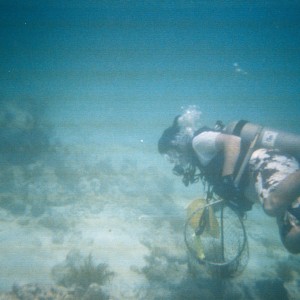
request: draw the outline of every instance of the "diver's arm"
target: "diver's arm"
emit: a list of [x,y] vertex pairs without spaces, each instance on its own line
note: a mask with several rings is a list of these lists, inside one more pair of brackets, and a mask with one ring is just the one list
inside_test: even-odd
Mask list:
[[231,175],[234,173],[236,163],[238,159],[240,152],[240,147],[241,141],[240,137],[232,135],[224,134],[219,134],[216,139],[216,149],[224,151],[224,163],[222,171],[222,176],[226,176]]

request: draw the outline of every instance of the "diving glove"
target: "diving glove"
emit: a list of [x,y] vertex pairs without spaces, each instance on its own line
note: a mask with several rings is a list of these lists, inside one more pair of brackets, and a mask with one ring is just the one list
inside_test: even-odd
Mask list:
[[221,180],[220,184],[215,187],[215,192],[218,194],[226,200],[232,200],[233,198],[237,198],[239,194],[239,190],[237,186],[234,183],[233,176],[231,175],[226,175],[221,178]]
[[221,183],[217,186],[215,187],[214,192],[217,194],[230,204],[232,204],[232,206],[236,206],[236,208],[239,208],[239,200],[244,197],[243,196],[240,190],[235,184],[232,175],[227,175],[222,177]]
[[242,215],[243,215],[245,211],[247,211],[251,210],[253,203],[247,199],[239,188],[234,182],[233,176],[232,175],[222,176],[222,180],[220,184],[214,188],[214,192],[221,197],[227,202],[228,206],[237,211]]
[[300,207],[299,205],[295,207],[290,206],[287,210],[297,221],[295,222],[299,222],[300,220]]

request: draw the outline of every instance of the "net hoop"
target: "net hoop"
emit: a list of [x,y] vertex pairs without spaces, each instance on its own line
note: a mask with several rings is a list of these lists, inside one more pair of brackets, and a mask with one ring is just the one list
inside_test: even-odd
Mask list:
[[[187,218],[184,228],[184,239],[188,250],[193,259],[200,264],[205,266],[206,270],[213,276],[222,277],[228,276],[231,277],[235,276],[243,271],[248,261],[248,244],[245,227],[241,215],[230,207],[226,205],[226,202],[222,199],[216,200],[198,208]],[[217,239],[211,239],[213,244],[216,242],[219,248],[218,251],[219,253],[217,258],[213,256],[205,255],[202,259],[197,253],[193,244],[193,239],[188,237],[188,232],[191,231],[190,222],[193,217],[202,210],[209,208],[210,206],[214,212],[218,210],[220,215],[219,217],[220,237]],[[236,246],[233,254],[226,255],[227,251],[226,247],[231,249],[231,244],[229,245],[225,242],[226,236],[225,231],[228,224],[234,228],[229,222],[232,218],[235,223],[235,226],[239,236],[236,236]],[[200,233],[200,237],[204,233]],[[228,216],[224,216],[225,213]]]

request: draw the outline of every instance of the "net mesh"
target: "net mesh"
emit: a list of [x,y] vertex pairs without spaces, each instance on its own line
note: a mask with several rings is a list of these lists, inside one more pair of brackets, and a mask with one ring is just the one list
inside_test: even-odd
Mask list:
[[[248,248],[246,235],[242,219],[237,212],[236,212],[229,207],[223,205],[212,205],[208,207],[197,209],[188,219],[185,230],[185,239],[187,247],[192,257],[200,263],[205,265],[207,272],[216,277],[232,277],[243,271],[248,261]],[[190,223],[191,218],[195,218],[198,213],[199,219],[199,224],[196,228]]]

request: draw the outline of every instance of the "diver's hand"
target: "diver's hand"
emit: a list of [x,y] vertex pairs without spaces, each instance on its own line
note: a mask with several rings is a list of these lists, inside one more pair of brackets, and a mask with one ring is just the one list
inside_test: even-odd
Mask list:
[[240,190],[235,184],[232,175],[227,175],[222,177],[221,183],[217,186],[215,187],[214,192],[224,199],[224,200],[237,206],[238,208],[239,199],[243,198],[242,197],[242,194]]
[[214,188],[214,192],[221,197],[226,201],[227,205],[236,211],[242,216],[243,216],[245,212],[251,210],[253,203],[247,199],[239,188],[239,187],[235,185],[232,175],[226,175],[228,176],[223,176],[222,179],[221,184],[220,184]]

